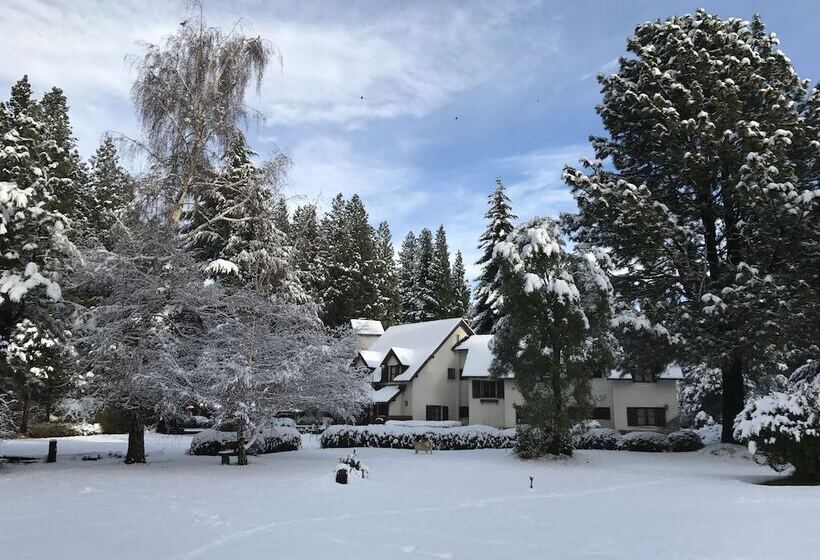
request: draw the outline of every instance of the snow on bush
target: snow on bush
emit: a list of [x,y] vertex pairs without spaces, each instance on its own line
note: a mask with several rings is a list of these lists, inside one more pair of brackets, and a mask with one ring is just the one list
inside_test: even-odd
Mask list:
[[361,461],[354,451],[339,459],[339,463],[337,466],[337,470],[344,470],[349,474],[355,474],[361,477],[362,479],[367,478],[368,470],[367,466]]
[[702,441],[705,447],[706,446],[717,444],[721,442],[722,430],[722,424],[716,424],[712,423],[704,426],[696,430]]
[[750,402],[736,419],[734,435],[738,440],[748,442],[750,453],[764,456],[771,467],[781,472],[791,465],[795,468],[794,478],[809,481],[820,481],[820,360],[811,360],[794,372],[790,378],[785,392],[775,392]]
[[685,452],[698,450],[704,447],[704,445],[699,434],[695,431],[691,430],[682,430],[673,432],[668,435],[670,450],[674,452]]
[[324,448],[371,447],[413,449],[415,439],[421,437],[432,441],[434,449],[443,450],[454,450],[492,448],[513,448],[515,441],[515,429],[504,430],[487,426],[475,425],[445,428],[439,427],[424,427],[381,425],[355,426],[347,425],[335,425],[326,429],[320,436],[320,444]]
[[461,421],[443,421],[399,420],[389,420],[385,422],[385,426],[425,427],[448,428],[463,426]]
[[578,449],[614,450],[618,448],[618,443],[621,438],[620,433],[613,429],[596,427],[598,428],[592,428],[574,435],[574,446]]
[[[247,450],[249,454],[263,454],[297,450],[301,445],[301,436],[295,428],[280,426],[275,426],[263,430],[247,443]],[[236,432],[220,431],[213,429],[206,429],[193,436],[188,454],[193,455],[205,455],[216,456],[226,443],[236,442],[237,437]]]
[[661,452],[668,451],[670,447],[669,439],[666,435],[656,432],[630,432],[621,437],[617,444],[617,449],[631,451],[654,452]]

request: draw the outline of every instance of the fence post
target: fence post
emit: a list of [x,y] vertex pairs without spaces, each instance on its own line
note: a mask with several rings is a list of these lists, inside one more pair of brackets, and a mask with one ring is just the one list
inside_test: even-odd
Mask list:
[[46,460],[47,463],[52,463],[56,462],[57,448],[57,440],[49,440],[48,454]]

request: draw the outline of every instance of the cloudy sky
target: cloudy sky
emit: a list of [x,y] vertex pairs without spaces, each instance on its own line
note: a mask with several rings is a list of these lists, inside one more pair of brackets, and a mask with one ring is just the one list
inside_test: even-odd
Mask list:
[[[486,197],[499,175],[504,178],[518,216],[554,215],[575,206],[560,178],[561,167],[589,153],[585,139],[601,130],[594,108],[600,97],[595,74],[614,70],[630,33],[638,23],[705,7],[722,15],[749,18],[756,11],[779,37],[802,78],[818,77],[817,35],[820,17],[815,0],[780,2],[603,1],[339,2],[247,1],[205,3],[205,13],[210,24],[228,28],[240,20],[247,34],[260,35],[272,42],[282,55],[282,66],[269,69],[260,94],[247,100],[265,115],[265,121],[247,131],[252,144],[264,157],[283,149],[293,158],[287,193],[294,202],[313,199],[325,204],[337,192],[361,194],[374,222],[387,218],[397,244],[407,231],[445,224],[452,249],[461,248],[470,263],[477,257],[476,240],[482,229]],[[186,2],[134,0],[106,1],[0,0],[0,89],[4,92],[25,73],[39,94],[54,84],[64,89],[71,105],[71,118],[84,156],[91,154],[105,130],[138,135],[128,93],[134,74],[127,57],[143,53],[141,42],[157,43],[189,15]]]

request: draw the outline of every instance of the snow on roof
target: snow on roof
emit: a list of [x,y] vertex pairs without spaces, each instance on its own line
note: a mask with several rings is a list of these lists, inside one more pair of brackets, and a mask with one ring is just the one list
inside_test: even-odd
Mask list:
[[375,391],[373,397],[373,402],[378,403],[388,403],[394,399],[402,390],[403,387],[398,385],[389,385],[381,388]]
[[471,336],[454,347],[455,350],[466,351],[466,355],[462,375],[463,378],[484,378],[489,377],[489,370],[493,357],[492,352],[489,346],[493,338],[493,335],[474,335]]
[[[373,343],[367,352],[378,353],[378,364],[382,362],[392,348],[399,361],[408,368],[393,381],[410,381],[418,372],[421,367],[452,331],[462,322],[461,318],[440,320],[392,326],[385,330],[383,335]],[[379,381],[382,375],[377,370],[374,374],[374,381]]]
[[382,358],[379,352],[375,352],[371,350],[362,350],[358,353],[362,359],[366,364],[369,368],[374,368],[379,366]]
[[402,365],[410,365],[414,358],[415,352],[412,348],[399,347],[395,346],[389,349],[394,353],[396,357]]
[[350,319],[351,328],[359,335],[374,335],[378,336],[382,335],[385,331],[381,322],[377,320],[359,319]]
[[[662,380],[683,380],[683,375],[682,368],[674,361],[666,366],[657,379]],[[632,380],[632,375],[617,369],[611,371],[608,377],[611,380]]]

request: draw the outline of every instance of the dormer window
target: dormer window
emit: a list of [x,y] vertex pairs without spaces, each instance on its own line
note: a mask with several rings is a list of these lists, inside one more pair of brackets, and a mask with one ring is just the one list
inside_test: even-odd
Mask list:
[[655,381],[653,374],[648,372],[640,372],[638,373],[633,373],[632,377],[634,382],[643,382],[647,383]]
[[401,366],[397,364],[393,365],[390,365],[389,368],[388,379],[389,381],[393,381],[401,372]]

